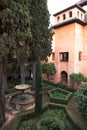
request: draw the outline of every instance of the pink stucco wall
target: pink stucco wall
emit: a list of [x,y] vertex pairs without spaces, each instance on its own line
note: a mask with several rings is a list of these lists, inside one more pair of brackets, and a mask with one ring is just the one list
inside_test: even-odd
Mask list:
[[[57,71],[55,78],[55,82],[59,82],[61,79],[61,72],[64,71],[68,74],[68,82],[69,80],[69,75],[73,73],[77,73],[81,72],[82,73],[87,77],[87,25],[84,26],[78,23],[75,22],[73,23],[59,27],[55,29],[54,28],[55,40],[55,64]],[[61,62],[60,59],[60,52],[68,52],[69,54],[69,61],[67,62]],[[74,8],[73,10],[72,8],[73,13],[73,17],[77,17],[77,14],[78,9]],[[84,15],[80,10],[79,12],[79,16],[78,18],[82,20],[83,20],[84,17]],[[63,22],[60,18],[60,21],[57,21],[57,19],[58,15],[57,17],[56,15],[55,20],[56,25],[59,22]],[[79,58],[79,52],[82,52],[82,58],[80,61]],[[68,19],[68,15],[69,11],[65,12]],[[60,14],[61,17],[64,14]],[[81,17],[81,13],[83,16],[83,17]]]

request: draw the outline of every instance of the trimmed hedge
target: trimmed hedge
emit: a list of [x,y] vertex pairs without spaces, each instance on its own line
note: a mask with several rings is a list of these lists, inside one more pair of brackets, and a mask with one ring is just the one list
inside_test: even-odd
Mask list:
[[56,86],[58,84],[53,82],[54,81],[44,80],[43,78],[43,82],[48,84],[51,85]]
[[84,119],[87,120],[87,84],[81,84],[77,90],[75,94],[75,102],[79,111],[79,112]]
[[75,92],[75,89],[71,87],[64,83],[60,82],[56,84],[55,84],[57,88],[59,88],[67,90],[71,92]]
[[[81,130],[80,126],[79,125],[81,124],[76,124],[75,120],[77,119],[73,118],[72,120],[72,117],[68,115],[71,115],[67,113],[69,111],[66,109],[69,109],[65,106],[67,105],[57,104],[53,103],[49,103],[48,108],[48,109],[52,110],[53,109],[61,109],[59,110],[63,109],[65,111],[63,112],[67,114],[66,115],[69,120],[72,124],[75,129],[76,130]],[[40,127],[40,125],[39,122],[37,125],[39,125],[39,126],[36,127],[39,129]],[[70,111],[69,112],[70,114]],[[43,116],[42,115],[42,117],[43,117]],[[46,130],[46,129],[45,128],[45,130]],[[62,128],[62,130],[63,130],[63,129]],[[65,130],[65,129],[64,128],[64,130]]]
[[87,129],[84,129],[83,125],[82,127],[80,123],[79,125],[79,122],[75,117],[68,107],[65,105],[60,104],[50,103],[49,106],[50,109],[58,109],[56,108],[60,109],[64,109],[64,110],[68,117],[70,121],[75,127],[77,130],[85,130]]
[[33,126],[33,120],[31,120],[33,119],[22,122],[19,130],[32,130]]
[[75,92],[76,90],[70,86],[69,86],[66,84],[61,82],[55,83],[51,81],[47,80],[44,80],[43,78],[43,82],[48,84],[54,87],[55,88],[59,88],[67,90],[71,92]]
[[[67,104],[72,96],[72,93],[66,90],[65,90],[58,88],[56,89],[55,89],[48,91],[48,94],[50,98],[51,103],[52,102],[64,104]],[[56,93],[56,97],[54,93],[54,97],[53,94],[53,93],[57,92],[57,91],[61,93],[59,94],[62,94],[62,95],[61,95],[58,95],[58,98]],[[62,96],[63,95],[65,95],[63,98],[62,97]],[[59,96],[60,96],[61,96],[60,98]]]
[[[43,112],[48,110],[49,109],[64,109],[64,110],[72,124],[74,125],[77,130],[84,130],[84,128],[82,128],[82,127],[76,119],[75,117],[71,112],[67,106],[66,108],[66,105],[52,103],[48,103],[50,104],[47,104],[43,107],[42,112],[43,114]],[[31,111],[23,112],[19,114],[17,118],[15,119],[13,124],[10,130],[19,130],[19,127],[22,121],[24,121],[35,118],[36,116],[35,111],[33,110]]]

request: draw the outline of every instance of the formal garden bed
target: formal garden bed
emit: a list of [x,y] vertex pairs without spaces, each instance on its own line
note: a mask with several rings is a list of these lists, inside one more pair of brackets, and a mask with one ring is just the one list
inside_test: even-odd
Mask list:
[[[30,111],[22,112],[17,115],[16,116],[15,120],[12,123],[10,128],[5,130],[45,130],[43,129],[48,130],[48,128],[52,130],[56,129],[59,130],[81,130],[80,125],[76,118],[75,117],[72,113],[67,106],[67,104],[74,93],[74,89],[72,89],[68,88],[65,84],[61,84],[61,83],[56,84],[52,82],[48,81],[44,81],[43,86],[43,109],[41,115],[37,116],[34,110],[34,109]],[[50,98],[52,100],[49,100],[49,99]],[[29,83],[29,82],[30,81],[26,82]],[[52,101],[52,103],[50,102],[51,101]],[[45,104],[45,108],[44,106]],[[55,120],[54,118],[55,116]]]
[[48,91],[49,97],[50,97],[50,101],[53,102],[64,104],[67,104],[71,97],[72,97],[72,93],[66,90],[58,88]]
[[14,129],[19,130],[50,130],[48,129],[55,130],[78,130],[76,129],[81,130],[78,125],[77,123],[76,125],[74,120],[76,119],[72,120],[72,119],[69,115],[66,110],[67,109],[65,105],[63,105],[52,103],[50,103],[44,107],[42,112],[41,115],[37,116],[36,116],[34,111],[20,114],[15,121],[13,125],[12,130],[16,130]]

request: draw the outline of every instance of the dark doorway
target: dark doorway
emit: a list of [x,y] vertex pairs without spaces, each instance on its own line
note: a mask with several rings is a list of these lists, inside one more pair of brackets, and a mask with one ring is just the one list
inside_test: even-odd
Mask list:
[[67,83],[68,81],[68,74],[64,71],[62,71],[61,74],[61,82]]

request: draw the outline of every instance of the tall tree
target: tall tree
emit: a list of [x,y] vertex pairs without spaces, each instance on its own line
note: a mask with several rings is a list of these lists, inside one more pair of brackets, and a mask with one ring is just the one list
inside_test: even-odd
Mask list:
[[[48,55],[49,56],[50,55],[52,51],[51,47],[51,43],[52,37],[51,28],[49,28],[49,22],[50,24],[49,17],[50,16],[49,13],[47,6],[47,0],[35,0],[37,1],[30,0],[30,14],[31,18],[30,20],[30,24],[32,35],[32,41],[30,45],[32,54],[34,57],[35,59],[38,55],[39,57],[40,55],[41,59],[46,59]],[[39,47],[41,51],[41,54],[38,50]]]
[[5,96],[4,85],[4,81],[3,68],[3,58],[1,54],[0,55],[0,128],[2,126],[5,120],[5,97],[4,94]]
[[42,68],[40,59],[38,58],[36,66],[36,89],[37,87],[35,94],[35,101],[36,105],[35,110],[37,114],[40,114],[42,109]]
[[4,90],[4,75],[5,73],[3,67],[3,62],[5,66],[5,63],[3,61],[3,56],[5,57],[4,59],[8,56],[6,55],[10,53],[17,57],[18,60],[20,64],[21,72],[21,82],[24,83],[24,74],[23,76],[24,70],[24,61],[25,57],[29,54],[29,42],[31,38],[30,28],[29,15],[29,10],[26,5],[27,5],[27,0],[9,0],[0,0],[0,55],[2,58],[0,65],[0,99],[0,115],[5,119],[4,109],[4,105],[3,105],[5,101],[4,98],[5,97]]
[[[7,1],[5,0],[6,1],[1,0],[0,3],[0,116],[3,120],[4,122],[5,120],[5,89],[6,83],[5,85],[6,77],[4,69],[5,71],[5,63],[7,55],[8,54],[10,49],[11,49],[11,46],[13,42],[12,35],[8,35],[11,34],[12,30],[12,25],[13,25],[11,21],[9,23],[10,16],[11,18],[11,13],[10,13],[8,8],[7,7]],[[3,58],[4,56],[4,60]]]
[[16,15],[16,19],[15,22],[16,26],[14,35],[15,37],[15,47],[12,49],[14,49],[14,53],[17,57],[20,67],[21,77],[21,83],[24,84],[25,82],[25,72],[24,63],[26,58],[29,54],[30,49],[29,46],[30,41],[32,36],[31,37],[30,27],[30,23],[29,10],[27,5],[29,5],[28,1],[26,0],[21,0],[23,1],[19,0],[20,1],[14,0],[16,4],[15,3],[15,7],[16,9],[14,10]]
[[[50,17],[49,12],[47,6],[47,0],[30,0],[30,14],[31,18],[30,20],[30,24],[32,35],[32,40],[30,44],[31,52],[31,57],[33,60],[33,85],[35,89],[36,94],[38,91],[36,90],[40,90],[37,88],[40,86],[36,86],[35,88],[35,83],[36,83],[35,79],[36,79],[35,75],[36,71],[36,67],[37,61],[40,59],[38,58],[43,59],[47,59],[47,58],[51,53],[52,52],[51,45],[52,36],[51,29],[49,27],[49,15]],[[36,104],[39,104],[39,99],[43,99],[40,96],[42,95],[39,95],[35,106],[36,108],[37,106],[40,107]],[[36,95],[38,95],[37,93]]]

